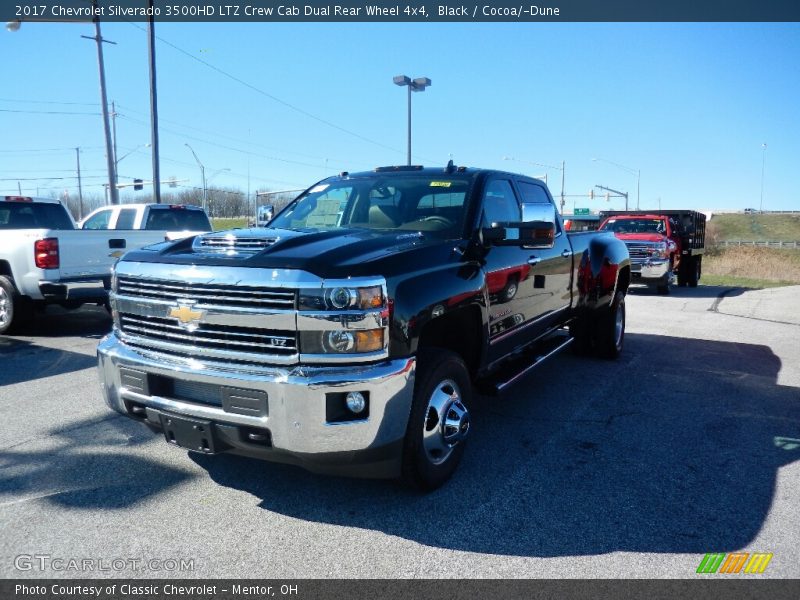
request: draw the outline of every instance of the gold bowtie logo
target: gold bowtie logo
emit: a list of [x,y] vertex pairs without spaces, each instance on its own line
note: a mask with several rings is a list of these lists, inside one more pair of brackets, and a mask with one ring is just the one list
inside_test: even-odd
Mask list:
[[182,304],[177,307],[170,308],[169,316],[177,319],[182,325],[190,327],[195,326],[195,328],[205,312],[201,310],[194,310],[191,305]]

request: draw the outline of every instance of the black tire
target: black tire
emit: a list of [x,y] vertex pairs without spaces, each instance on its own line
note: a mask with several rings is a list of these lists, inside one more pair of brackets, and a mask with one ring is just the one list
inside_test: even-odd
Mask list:
[[611,305],[602,309],[598,315],[595,328],[595,350],[598,356],[608,359],[615,359],[621,354],[624,345],[625,327],[625,294],[619,290],[615,295]]
[[[402,467],[402,477],[407,485],[425,491],[431,491],[439,487],[451,477],[461,460],[470,426],[467,408],[471,400],[471,384],[467,367],[459,355],[445,349],[424,349],[417,356],[417,369],[413,400],[403,446]],[[443,427],[443,416],[450,418],[451,427]]]
[[656,286],[656,290],[659,295],[669,295],[670,291],[670,287],[668,282],[663,284],[659,284]]
[[688,266],[688,278],[687,280],[688,286],[693,288],[697,286],[700,279],[701,269],[701,259],[698,257],[692,257]]
[[689,258],[686,259],[682,259],[679,263],[677,271],[677,285],[680,287],[687,287],[689,280],[687,265]]

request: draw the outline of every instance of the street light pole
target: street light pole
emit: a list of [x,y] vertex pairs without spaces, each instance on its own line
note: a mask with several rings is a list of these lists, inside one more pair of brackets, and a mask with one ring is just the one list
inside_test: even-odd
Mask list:
[[187,143],[185,143],[185,147],[189,148],[195,159],[201,171],[201,177],[203,189],[203,195],[202,199],[203,205],[203,209],[207,211],[207,187],[205,175],[205,168],[199,159],[192,147]]
[[423,77],[412,80],[407,76],[403,75],[393,77],[393,82],[399,86],[408,86],[407,130],[407,165],[411,166],[411,91],[421,92],[431,85],[431,79]]

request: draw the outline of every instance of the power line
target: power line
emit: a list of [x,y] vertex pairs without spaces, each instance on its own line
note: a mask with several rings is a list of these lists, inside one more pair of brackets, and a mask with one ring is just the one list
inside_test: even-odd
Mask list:
[[[74,147],[67,147],[63,148],[34,149],[20,149],[0,150],[0,153],[15,153],[15,154],[23,152],[74,152]],[[104,149],[100,146],[85,147],[81,145],[81,151]]]
[[37,100],[28,100],[14,99],[0,98],[0,101],[5,102],[29,104],[40,104],[63,105],[93,106],[100,106],[100,103],[74,102],[59,101]]
[[96,116],[100,115],[100,113],[90,112],[61,111],[46,111],[26,110],[4,109],[0,109],[0,112],[16,113],[35,114],[62,115],[73,115]]
[[[284,149],[248,141],[221,133],[203,129],[181,123],[173,120],[160,118],[160,121],[173,124],[179,127],[199,132],[251,146],[262,148],[269,150],[275,150],[321,161],[326,160],[343,164],[350,164],[346,161],[296,152]],[[117,106],[127,111],[143,116],[149,116],[144,113],[118,103]],[[125,116],[118,113],[116,114],[119,116]]]
[[[159,36],[155,36],[158,40],[177,51],[222,75],[282,105],[303,115],[326,125],[347,134],[367,142],[395,152],[402,153],[402,151],[377,141],[371,139],[326,120],[277,97],[249,83],[238,77],[231,74],[212,64],[197,57],[185,50]],[[130,24],[144,32],[145,29],[132,22],[128,21]]]
[[[319,164],[314,164],[271,156],[266,155],[225,145],[212,141],[172,130],[168,128],[160,127],[160,131],[164,131],[180,137],[183,139],[188,139],[212,145],[217,147],[247,155],[260,157],[285,163],[314,168],[318,168]],[[118,118],[134,123],[145,126],[149,126],[148,124],[137,119],[120,114],[117,114]]]
[[[17,177],[9,178],[0,178],[0,181],[41,181],[72,180],[76,180],[79,178],[77,176],[71,177],[60,176],[58,177],[35,177],[21,178]],[[105,178],[105,176],[84,176],[83,179],[101,179]]]

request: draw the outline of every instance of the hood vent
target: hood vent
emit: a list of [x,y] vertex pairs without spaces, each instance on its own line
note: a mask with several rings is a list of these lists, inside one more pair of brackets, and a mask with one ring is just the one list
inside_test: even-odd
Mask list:
[[196,238],[193,244],[194,251],[209,252],[216,252],[228,254],[254,254],[259,252],[272,245],[278,241],[279,237],[238,236],[232,232],[219,235],[207,235]]

